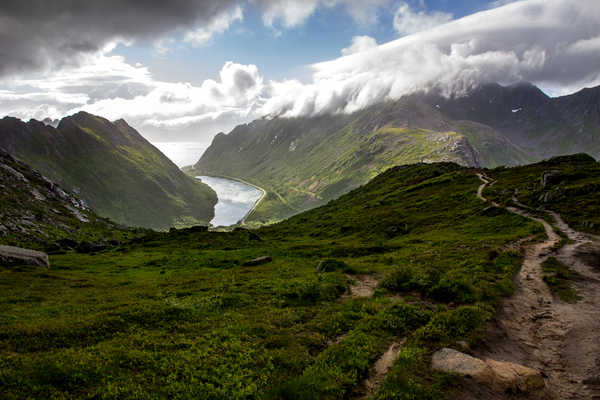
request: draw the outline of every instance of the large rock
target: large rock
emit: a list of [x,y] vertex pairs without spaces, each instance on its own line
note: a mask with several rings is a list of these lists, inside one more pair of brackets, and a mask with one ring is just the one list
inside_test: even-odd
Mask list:
[[486,362],[494,372],[495,378],[493,385],[497,390],[513,392],[523,392],[527,393],[543,388],[545,384],[544,380],[539,371],[518,364],[507,362],[501,362],[489,359]]
[[470,377],[479,383],[490,384],[494,382],[494,374],[490,366],[483,361],[479,359],[449,348],[445,348],[435,353],[432,358],[432,369],[443,372],[457,374]]
[[432,369],[443,372],[456,374],[473,378],[477,382],[486,385],[499,392],[522,392],[529,393],[544,388],[545,384],[544,380],[539,371],[514,363],[496,361],[489,359],[485,361],[468,355],[452,349],[445,348],[433,354],[432,361]]
[[0,265],[4,266],[17,265],[32,265],[50,267],[49,259],[46,253],[17,247],[0,245]]

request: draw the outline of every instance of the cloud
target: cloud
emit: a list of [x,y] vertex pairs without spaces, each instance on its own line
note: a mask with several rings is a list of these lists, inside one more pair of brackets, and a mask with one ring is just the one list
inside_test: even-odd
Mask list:
[[388,4],[391,0],[371,0],[367,2],[363,0],[252,0],[254,4],[262,10],[264,23],[268,26],[274,26],[278,24],[286,28],[292,28],[302,24],[320,7],[327,8],[331,8],[340,5],[360,24],[367,25],[376,23],[378,11],[381,6]]
[[352,40],[351,45],[347,48],[342,49],[341,52],[344,56],[368,50],[377,47],[377,43],[375,39],[371,37],[367,36],[355,36]]
[[264,23],[271,26],[277,23],[288,29],[300,25],[320,7],[333,7],[341,4],[360,23],[372,23],[376,21],[378,8],[391,0],[372,0],[367,4],[360,0],[182,0],[160,1],[134,0],[107,0],[97,1],[63,0],[42,1],[38,0],[1,0],[0,8],[0,77],[34,71],[55,70],[84,63],[87,56],[102,52],[106,46],[120,42],[146,41],[153,43],[158,55],[169,52],[170,36],[183,36],[184,41],[198,46],[208,42],[214,34],[224,33],[235,21],[243,20],[243,8],[252,5],[262,10]]
[[159,141],[194,140],[201,142],[209,142],[212,135],[220,131],[227,131],[235,125],[257,116],[256,111],[260,104],[266,85],[256,65],[242,65],[231,62],[226,63],[221,70],[217,79],[208,79],[198,86],[180,82],[166,82],[154,79],[147,68],[140,64],[134,66],[126,63],[123,57],[118,56],[96,55],[89,58],[85,64],[43,74],[35,79],[13,79],[6,90],[0,90],[0,109],[2,113],[26,120],[32,118],[40,120],[46,117],[59,118],[82,110],[114,120],[124,118],[151,139]]
[[313,65],[312,83],[303,85],[298,82],[272,83],[272,95],[261,108],[264,112],[288,117],[333,112],[352,112],[378,102],[398,98],[417,91],[438,90],[447,95],[460,94],[482,83],[489,82],[509,83],[523,80],[554,88],[556,92],[575,90],[587,85],[600,84],[600,72],[597,67],[600,63],[600,10],[595,0],[580,0],[576,2],[568,0],[522,0],[495,9],[484,11],[360,52],[334,60]]
[[211,39],[214,34],[221,34],[227,30],[234,22],[243,20],[243,14],[241,6],[237,6],[214,19],[208,26],[202,27],[188,32],[185,36],[184,41],[186,42],[190,42],[196,45],[204,45]]
[[287,117],[328,113],[349,113],[379,102],[398,98],[417,91],[437,90],[446,95],[463,93],[476,85],[492,81],[507,83],[524,80],[533,82],[556,94],[562,94],[600,83],[600,9],[594,0],[524,0],[481,12],[379,45],[367,37],[355,38],[340,58],[311,66],[312,76],[308,83],[295,80],[268,81],[264,78],[256,66],[227,62],[217,77],[196,85],[180,82],[157,81],[144,65],[128,65],[123,58],[100,53],[86,56],[83,64],[45,73],[36,78],[12,79],[0,93],[0,111],[22,118],[59,118],[82,109],[111,119],[124,118],[149,138],[156,141],[194,141],[208,144],[216,132],[228,131],[236,125],[267,115],[277,115]]
[[176,29],[191,29],[198,26],[209,26],[230,12],[236,0],[173,0],[169,1],[121,0],[88,1],[70,0],[39,1],[35,0],[3,0],[0,5],[0,75],[48,69],[57,69],[82,62],[82,56],[100,52],[107,44],[120,40],[157,40],[163,35]]
[[394,29],[401,34],[410,34],[430,29],[448,22],[453,19],[453,14],[436,11],[431,13],[427,13],[423,11],[415,12],[408,3],[404,2],[399,5],[399,6],[394,16]]

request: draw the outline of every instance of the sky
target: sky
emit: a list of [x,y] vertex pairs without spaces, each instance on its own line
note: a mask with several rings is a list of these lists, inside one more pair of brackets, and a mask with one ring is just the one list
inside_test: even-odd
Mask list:
[[101,2],[83,2],[79,0],[2,0],[0,6],[0,114],[26,119],[60,118],[83,110],[113,120],[123,118],[180,165],[192,163],[218,132],[229,132],[234,126],[262,117],[290,117],[352,112],[373,104],[419,91],[437,90],[447,95],[459,95],[482,83],[529,81],[539,85],[547,94],[558,96],[600,84],[600,8],[597,0],[192,0],[151,1],[147,0],[105,0]]

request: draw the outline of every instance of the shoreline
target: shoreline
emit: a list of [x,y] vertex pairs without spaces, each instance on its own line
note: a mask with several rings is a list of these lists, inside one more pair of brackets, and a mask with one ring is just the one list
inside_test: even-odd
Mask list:
[[267,193],[266,190],[252,183],[246,181],[240,178],[236,178],[228,176],[215,174],[208,175],[198,175],[193,177],[201,181],[198,177],[200,176],[204,176],[225,179],[238,182],[252,187],[258,190],[262,193],[259,199],[254,202],[253,206],[244,216],[244,217],[234,224],[229,226],[232,227],[238,225],[242,225],[242,226],[246,225],[247,218],[251,215],[266,196]]

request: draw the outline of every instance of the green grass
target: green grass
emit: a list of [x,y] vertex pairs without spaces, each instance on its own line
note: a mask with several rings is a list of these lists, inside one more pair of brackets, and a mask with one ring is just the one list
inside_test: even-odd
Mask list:
[[[579,155],[559,157],[526,166],[511,168],[498,168],[489,172],[490,176],[499,182],[486,189],[486,196],[498,202],[508,204],[513,194],[518,191],[517,196],[520,202],[534,209],[542,207],[559,213],[565,221],[573,228],[577,230],[596,234],[600,234],[600,215],[598,201],[600,194],[600,164],[591,157],[584,154]],[[541,181],[543,173],[555,171],[555,175],[550,178],[546,187],[542,187]],[[550,197],[547,202],[541,197],[550,193]]]
[[[434,373],[428,368],[431,352],[460,340],[477,343],[502,296],[510,294],[522,256],[500,250],[504,244],[541,232],[539,225],[509,213],[485,213],[486,204],[474,197],[479,182],[473,172],[450,163],[392,168],[368,184],[324,206],[275,225],[253,231],[207,232],[191,229],[149,233],[109,251],[93,255],[69,254],[51,256],[52,269],[23,268],[0,268],[0,381],[3,399],[54,398],[307,399],[312,398],[341,399],[360,392],[374,362],[392,342],[407,339],[406,346],[385,382],[373,396],[377,398],[442,399],[453,391],[453,381],[447,375]],[[343,296],[352,280],[347,273],[375,275],[383,282],[373,298],[351,299]],[[242,266],[246,261],[267,254],[274,261],[257,267]],[[318,261],[325,260],[325,272],[316,272]]]
[[197,164],[188,173],[195,175],[233,176],[244,179],[265,189],[268,193],[266,200],[260,203],[247,222],[266,224],[281,220],[302,211],[319,206],[366,183],[374,177],[395,166],[423,162],[453,161],[466,166],[475,163],[473,149],[477,151],[478,162],[491,166],[521,163],[527,161],[524,152],[491,129],[479,124],[463,122],[438,131],[409,126],[400,115],[412,113],[418,121],[420,115],[434,110],[422,110],[423,104],[414,104],[409,100],[387,103],[349,115],[324,116],[313,118],[302,118],[262,120],[236,128],[229,135],[218,135]]
[[542,265],[543,275],[543,279],[554,294],[558,295],[561,300],[571,303],[575,303],[581,299],[576,290],[572,286],[572,281],[578,277],[576,273],[555,258],[550,256]]
[[212,189],[182,173],[171,161],[134,130],[122,122],[113,122],[85,113],[79,113],[63,120],[58,129],[46,127],[29,126],[20,121],[0,120],[0,147],[12,148],[13,154],[61,186],[63,190],[77,192],[97,214],[128,226],[138,226],[155,229],[168,229],[173,226],[207,225],[214,215],[214,206],[217,202],[216,194]]

